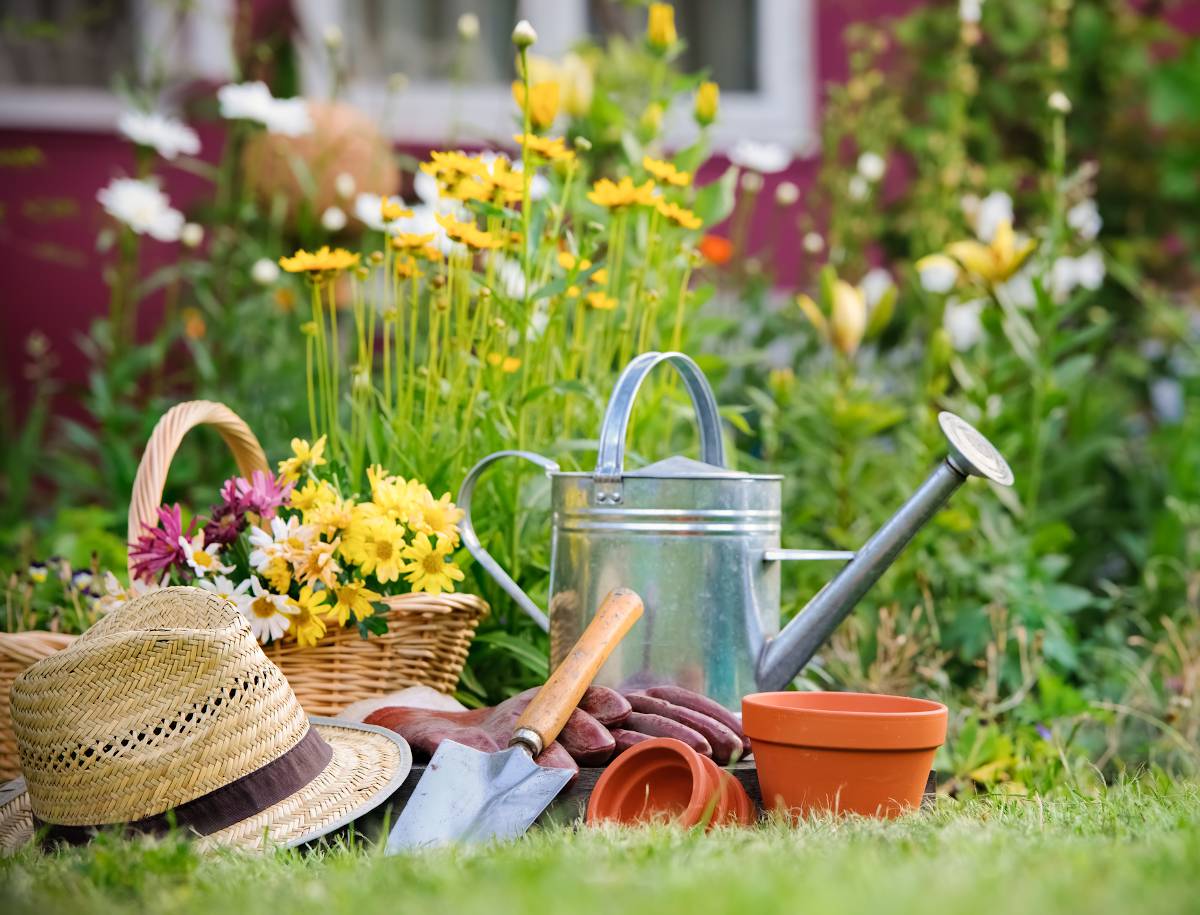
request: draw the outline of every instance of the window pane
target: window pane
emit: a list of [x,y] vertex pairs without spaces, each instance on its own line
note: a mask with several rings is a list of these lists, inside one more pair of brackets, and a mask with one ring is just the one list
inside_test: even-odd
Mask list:
[[[505,83],[513,78],[515,57],[510,38],[513,25],[517,20],[517,0],[350,0],[344,4],[348,53],[347,64],[354,79],[377,81],[394,72],[402,72],[415,82],[441,81],[453,79],[476,83]],[[460,14],[472,12],[479,18],[480,34],[477,40],[465,46],[458,38],[457,25]]]
[[[671,0],[676,12],[676,24],[680,37],[686,41],[686,49],[679,62],[681,69],[688,71],[706,70],[726,91],[754,91],[758,89],[756,44],[758,4],[755,0]],[[627,6],[619,0],[589,0],[589,28],[595,36],[618,34],[639,39],[645,29],[646,9]]]
[[0,84],[26,86],[59,86],[109,88],[115,76],[124,71],[135,58],[135,36],[132,0],[4,0],[0,28]]

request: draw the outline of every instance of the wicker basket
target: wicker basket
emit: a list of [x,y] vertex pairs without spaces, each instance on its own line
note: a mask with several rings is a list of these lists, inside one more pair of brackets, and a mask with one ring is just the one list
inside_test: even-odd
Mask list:
[[14,778],[20,774],[20,768],[16,742],[11,726],[10,709],[10,690],[16,677],[31,664],[66,647],[74,641],[76,636],[40,630],[0,634],[0,782]]
[[[313,647],[303,649],[293,642],[273,643],[263,649],[285,674],[304,709],[311,715],[332,716],[352,702],[421,684],[449,694],[456,688],[478,622],[488,611],[488,604],[477,596],[466,594],[433,595],[410,593],[383,598],[390,608],[387,616],[388,632],[363,640],[355,628],[334,627]],[[146,525],[155,525],[169,464],[184,435],[198,424],[214,426],[230,449],[241,474],[248,477],[256,470],[271,472],[260,444],[244,421],[223,404],[195,400],[175,406],[162,417],[152,433],[136,475],[128,518],[129,543],[133,543]]]

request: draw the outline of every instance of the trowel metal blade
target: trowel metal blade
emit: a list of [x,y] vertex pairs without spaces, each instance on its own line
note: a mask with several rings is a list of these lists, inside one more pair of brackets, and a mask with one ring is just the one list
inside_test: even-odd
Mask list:
[[513,838],[522,835],[572,778],[571,770],[538,766],[524,749],[518,746],[489,754],[445,739],[436,751],[389,835],[385,851],[390,854],[455,842],[480,842]]

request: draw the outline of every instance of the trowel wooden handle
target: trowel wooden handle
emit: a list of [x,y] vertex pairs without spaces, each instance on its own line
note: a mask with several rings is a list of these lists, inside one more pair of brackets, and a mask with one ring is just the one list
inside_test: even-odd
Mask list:
[[556,738],[600,668],[616,646],[644,612],[641,597],[629,589],[617,588],[609,594],[580,638],[539,691],[517,721],[510,744],[524,744],[535,757]]

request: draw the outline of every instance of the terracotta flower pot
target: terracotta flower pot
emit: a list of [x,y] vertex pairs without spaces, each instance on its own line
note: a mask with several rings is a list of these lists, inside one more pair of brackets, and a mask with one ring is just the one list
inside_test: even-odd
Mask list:
[[778,807],[799,815],[815,811],[851,812],[870,816],[894,817],[919,805],[936,750],[946,739],[948,709],[940,703],[913,698],[857,693],[811,692],[778,692],[749,695],[743,701],[743,724],[752,746],[765,808]]
[[649,822],[664,819],[688,828],[707,820],[708,827],[719,824],[751,823],[754,816],[753,805],[739,782],[709,759],[701,756],[681,741],[669,738],[654,738],[639,743],[616,758],[607,768],[595,785],[586,811],[586,823],[610,821],[628,824]]

